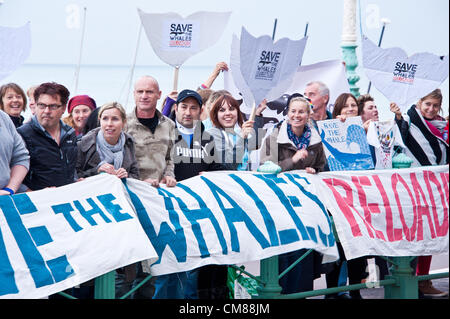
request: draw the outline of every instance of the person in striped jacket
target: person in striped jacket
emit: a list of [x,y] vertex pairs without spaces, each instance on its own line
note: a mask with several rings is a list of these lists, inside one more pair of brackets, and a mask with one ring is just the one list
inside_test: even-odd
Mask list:
[[[418,166],[441,165],[449,164],[448,152],[449,148],[446,136],[446,126],[448,122],[439,114],[442,110],[442,94],[440,89],[436,89],[420,99],[416,105],[412,105],[406,114],[402,114],[400,108],[394,103],[390,103],[390,109],[395,115],[395,120],[401,133],[403,141],[406,147],[405,154],[413,160],[412,166]],[[432,285],[431,280],[419,281],[419,292],[426,297],[443,297],[448,294],[437,289]],[[417,262],[417,275],[427,275],[429,272],[432,256],[419,256]]]

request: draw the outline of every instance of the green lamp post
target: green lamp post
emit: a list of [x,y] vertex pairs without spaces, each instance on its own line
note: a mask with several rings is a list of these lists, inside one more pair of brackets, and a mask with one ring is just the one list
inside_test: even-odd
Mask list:
[[[258,293],[258,297],[255,298],[270,299],[275,298],[280,295],[282,289],[279,284],[279,277],[278,256],[273,256],[268,258],[267,258],[260,261],[260,280],[265,284],[259,284],[257,289]],[[281,168],[277,165],[269,160],[262,165],[258,168],[258,172],[269,174],[277,174],[281,172]]]
[[350,92],[356,97],[360,95],[359,91],[359,87],[356,86],[356,84],[360,79],[359,75],[355,71],[358,65],[358,61],[356,53],[357,42],[356,27],[356,0],[344,0],[343,26],[341,47],[342,51],[343,60],[346,66],[347,76],[350,88]]

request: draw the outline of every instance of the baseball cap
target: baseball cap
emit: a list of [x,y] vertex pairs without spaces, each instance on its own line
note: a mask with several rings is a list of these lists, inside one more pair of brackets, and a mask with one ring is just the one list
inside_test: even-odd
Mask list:
[[196,99],[200,106],[202,106],[202,99],[200,95],[195,91],[187,89],[182,91],[178,94],[178,95],[176,103],[178,104],[187,98],[191,97]]

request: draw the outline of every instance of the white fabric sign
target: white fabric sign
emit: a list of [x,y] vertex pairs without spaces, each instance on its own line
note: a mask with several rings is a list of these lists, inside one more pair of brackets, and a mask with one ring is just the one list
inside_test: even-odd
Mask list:
[[[326,84],[330,91],[329,103],[327,109],[332,112],[336,98],[341,94],[350,92],[348,81],[347,82],[345,67],[341,60],[330,60],[308,65],[302,65],[298,67],[296,72],[293,77],[290,85],[279,97],[283,94],[289,95],[297,92],[303,94],[307,84],[312,81],[320,81]],[[235,81],[240,81],[236,78],[243,75],[233,70],[239,70],[240,64],[232,64],[239,62],[239,59],[231,58],[229,71],[224,72],[224,88],[230,92],[235,98],[239,98],[240,95],[249,94],[248,86],[240,86],[240,90],[236,88]],[[278,108],[277,105],[269,100],[268,106],[262,113],[264,117],[274,123],[280,122],[284,119],[283,108]],[[249,114],[251,111],[251,106],[244,103],[239,107],[243,113]],[[239,45],[238,39],[234,35],[232,45]],[[232,49],[232,53],[238,51],[239,53],[239,49]]]
[[367,140],[370,145],[374,146],[375,149],[376,161],[375,169],[388,169],[392,168],[392,159],[394,155],[394,146],[399,146],[403,148],[407,148],[403,143],[401,135],[395,120],[387,120],[389,121],[370,122],[369,127],[367,133]]
[[155,53],[162,61],[174,67],[179,67],[190,57],[202,51],[215,44],[221,36],[229,19],[231,12],[226,12],[222,13],[216,12],[196,12],[184,18],[176,13],[170,13],[156,14],[146,13],[139,9],[138,12],[146,34]]
[[321,137],[330,171],[345,170],[358,170],[373,169],[374,167],[369,146],[367,140],[366,133],[360,116],[347,118],[344,123],[340,119],[326,120],[317,122],[319,132]]
[[448,252],[449,207],[449,169],[447,165],[407,169],[335,172],[326,172],[313,175],[296,170],[276,175],[245,172],[209,172],[181,182],[172,188],[155,188],[142,181],[127,178],[125,186],[114,176],[103,174],[67,186],[11,196],[0,196],[0,298],[41,298],[76,285],[126,265],[145,260],[153,276],[189,270],[208,264],[235,264],[262,259],[303,248],[311,248],[322,253],[327,261],[337,260],[338,254],[327,210],[331,211],[347,260],[366,255],[403,256],[427,255]]
[[449,71],[449,55],[446,56],[442,59],[437,55],[425,52],[421,53],[416,53],[409,57],[401,48],[392,48],[384,49],[377,46],[364,35],[362,40],[363,64],[368,77],[373,84],[389,101],[397,103],[404,112],[409,108],[409,106],[415,103],[421,98],[440,86],[441,83],[448,77]]
[[319,187],[320,197],[332,214],[338,235],[347,259],[352,259],[366,255],[397,256],[415,256],[448,253],[449,245],[449,165],[387,170],[340,172],[324,172],[309,179]]
[[[264,98],[271,100],[276,98],[283,94],[290,85],[295,72],[300,64],[307,41],[307,37],[300,40],[294,41],[287,38],[282,38],[274,43],[271,37],[267,35],[255,38],[243,27],[242,28],[239,46],[232,44],[232,50],[239,49],[239,69],[234,72],[240,72],[243,77],[237,76],[235,79],[235,84],[242,93],[246,91],[245,84],[247,85],[252,94],[252,100],[245,100],[251,98],[244,95],[244,99],[247,105],[259,105]],[[231,56],[234,60],[238,55],[235,51]],[[231,67],[238,64],[232,61]],[[246,83],[241,82],[242,78]]]
[[350,93],[350,87],[347,78],[345,66],[341,60],[329,60],[309,65],[300,66],[297,71],[292,81],[292,83],[286,93],[291,94],[297,92],[303,94],[307,84],[312,81],[321,81],[328,87],[330,91],[327,108],[331,113],[334,107],[334,103],[337,97],[343,93]]
[[245,80],[241,72],[240,67],[240,40],[234,33],[232,37],[230,62],[228,71],[224,71],[224,89],[230,92],[235,99],[243,99],[243,102],[240,107],[241,112],[248,114],[250,114],[252,110],[252,106],[254,101],[253,93]]
[[141,226],[132,206],[128,202],[122,182],[116,177],[106,174],[101,174],[84,181],[61,187],[10,196],[0,196],[0,298],[41,298],[74,286],[121,267],[146,259],[155,262],[157,255]]
[[1,80],[11,74],[25,62],[31,51],[31,37],[30,24],[28,21],[23,27],[13,28],[0,26],[0,43],[2,44],[0,47],[0,80]]
[[[150,274],[159,275],[190,270],[208,264],[232,264],[267,258],[279,254],[304,248],[312,248],[326,255],[329,260],[337,260],[338,254],[328,214],[316,194],[315,185],[309,182],[309,175],[299,171],[295,171],[276,176],[245,172],[210,172],[179,182],[175,188],[152,188],[148,183],[131,179],[127,180],[130,196],[142,225],[160,258],[150,269]],[[147,266],[143,271],[149,271]]]

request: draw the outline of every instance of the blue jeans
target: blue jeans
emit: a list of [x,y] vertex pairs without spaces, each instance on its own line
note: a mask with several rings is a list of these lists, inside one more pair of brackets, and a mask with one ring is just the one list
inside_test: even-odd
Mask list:
[[155,291],[152,299],[184,299],[184,293],[186,286],[187,277],[186,272],[179,272],[177,273],[163,275],[155,277],[154,288],[155,286]]

